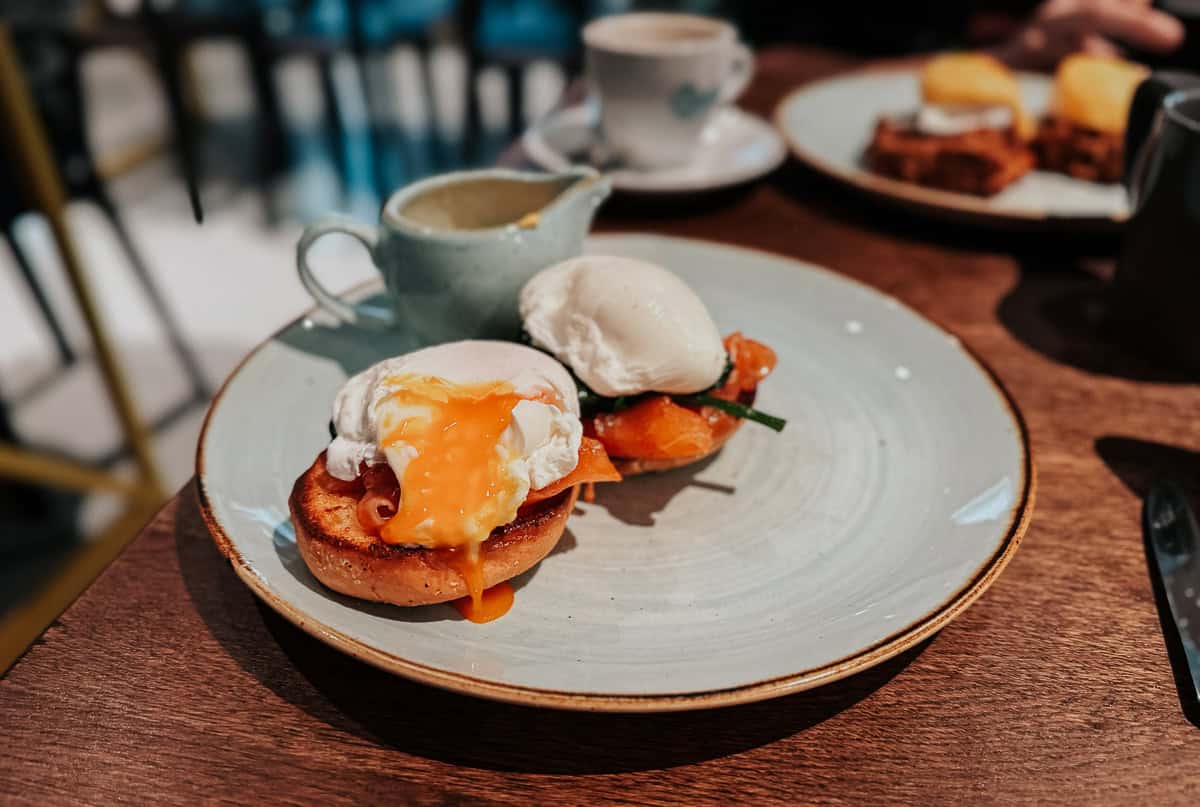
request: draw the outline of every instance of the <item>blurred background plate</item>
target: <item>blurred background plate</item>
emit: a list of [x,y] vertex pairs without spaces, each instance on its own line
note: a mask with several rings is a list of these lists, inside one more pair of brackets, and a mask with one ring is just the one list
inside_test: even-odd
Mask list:
[[[870,69],[805,85],[785,97],[776,108],[775,121],[796,158],[814,169],[868,193],[879,199],[943,217],[1006,227],[1075,227],[1114,228],[1128,218],[1128,202],[1124,188],[1118,184],[1095,183],[1045,171],[1033,171],[989,199],[939,190],[874,174],[866,168],[862,158],[881,116],[912,112],[919,104],[918,72],[914,66]],[[1035,117],[1042,116],[1049,105],[1052,84],[1050,77],[1023,72],[1018,76],[1026,109]]]
[[411,345],[401,332],[386,340],[310,314],[259,347],[232,375],[210,410],[196,458],[202,509],[217,542],[247,586],[283,615],[324,642],[400,675],[469,694],[535,705],[591,710],[656,711],[710,707],[767,698],[832,681],[885,660],[938,631],[986,589],[1013,554],[1032,510],[1033,464],[1021,418],[989,372],[955,339],[888,296],[818,267],[760,252],[683,239],[623,235],[592,238],[588,250],[653,260],[680,274],[709,305],[722,333],[740,329],[776,348],[780,367],[760,390],[759,407],[790,420],[781,434],[747,423],[718,456],[698,466],[600,488],[595,504],[581,504],[557,549],[539,566],[515,580],[517,600],[510,614],[485,626],[464,622],[449,605],[405,609],[353,600],[324,590],[298,556],[286,504],[294,480],[326,445],[331,400],[349,374]]

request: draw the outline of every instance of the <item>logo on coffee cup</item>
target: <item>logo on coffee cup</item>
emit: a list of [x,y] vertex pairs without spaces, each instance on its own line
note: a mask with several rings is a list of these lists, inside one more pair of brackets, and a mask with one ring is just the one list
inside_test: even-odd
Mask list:
[[685,83],[676,89],[670,96],[670,106],[675,115],[681,119],[687,120],[701,115],[716,101],[718,94],[718,89],[700,90],[690,83]]

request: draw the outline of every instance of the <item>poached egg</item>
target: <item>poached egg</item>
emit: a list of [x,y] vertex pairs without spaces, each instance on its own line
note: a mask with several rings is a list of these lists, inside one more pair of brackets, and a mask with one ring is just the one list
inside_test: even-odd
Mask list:
[[519,305],[524,327],[536,345],[547,350],[568,366],[593,392],[611,397],[651,392],[686,394],[708,389],[720,379],[728,358],[719,332],[703,302],[682,279],[656,264],[627,257],[585,255],[551,266],[532,277],[521,290]]
[[1025,110],[1020,84],[1011,70],[992,56],[981,53],[952,53],[934,55],[919,71],[921,106],[913,118],[913,124],[917,131],[930,135],[955,135],[978,129],[1004,130],[1011,127],[1026,140],[1033,136],[1034,122]]
[[936,136],[952,136],[983,129],[1006,130],[1012,126],[1014,118],[1011,108],[1004,106],[948,106],[932,104],[922,104],[912,118],[912,125],[915,130],[924,134]]
[[349,481],[357,477],[361,465],[389,464],[401,487],[397,513],[381,529],[380,536],[388,543],[427,547],[463,547],[474,555],[493,529],[512,522],[530,490],[540,489],[568,475],[577,465],[582,434],[577,388],[566,369],[548,355],[523,345],[494,341],[461,341],[427,348],[383,361],[350,378],[337,394],[332,411],[337,434],[326,450],[326,468],[333,477]]

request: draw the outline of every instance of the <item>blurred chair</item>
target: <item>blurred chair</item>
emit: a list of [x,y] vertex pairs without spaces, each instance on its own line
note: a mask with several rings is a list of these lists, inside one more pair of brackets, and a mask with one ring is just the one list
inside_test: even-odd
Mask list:
[[70,286],[85,322],[107,393],[131,449],[137,474],[132,478],[13,443],[6,419],[0,416],[0,477],[20,483],[66,490],[116,492],[125,498],[126,508],[105,533],[67,559],[47,586],[0,621],[0,670],[4,667],[57,616],[120,550],[161,503],[163,492],[146,427],[138,417],[123,374],[98,310],[64,215],[68,197],[55,161],[55,155],[31,94],[24,80],[22,68],[6,24],[0,20],[0,144],[30,208],[43,214],[51,227]]
[[[434,39],[430,32],[436,24],[450,20],[455,0],[413,0],[403,4],[379,0],[348,0],[352,52],[358,66],[373,158],[374,186],[378,199],[383,200],[396,188],[420,176],[457,167],[457,162],[443,144],[434,109],[434,93],[430,62]],[[406,67],[415,69],[419,97],[417,104],[402,105],[400,71]],[[404,120],[405,106],[425,110],[425,120]],[[402,61],[403,49],[416,60]]]
[[[342,186],[341,208],[372,219],[379,202],[397,187],[429,174],[492,161],[497,150],[519,135],[525,124],[525,71],[535,60],[553,62],[569,75],[579,70],[578,28],[595,3],[584,0],[259,0],[255,3],[179,0],[167,12],[156,6],[140,13],[154,40],[176,135],[180,167],[185,176],[196,178],[195,140],[201,130],[188,104],[187,84],[180,65],[189,46],[199,38],[221,36],[237,39],[248,51],[261,130],[259,183],[269,200],[271,185],[283,175],[302,175],[290,185],[299,192],[318,192],[324,161],[336,165]],[[439,104],[430,62],[436,49],[449,41],[452,29],[464,53],[465,77],[451,106],[463,109],[462,132],[447,131],[438,116]],[[485,132],[475,80],[483,67],[499,67],[505,76],[508,114],[504,131]],[[295,199],[288,207],[308,218],[324,204]],[[315,68],[318,84],[311,85],[309,67]],[[275,222],[278,210],[267,217]]]
[[[199,224],[203,220],[198,153],[199,122],[189,101],[186,61],[190,47],[194,42],[207,37],[227,37],[239,39],[248,45],[260,125],[258,165],[261,185],[266,186],[283,158],[283,146],[277,110],[271,103],[274,96],[269,87],[265,38],[253,9],[239,9],[232,11],[219,2],[213,10],[204,2],[191,12],[176,10],[176,2],[151,0],[142,3],[135,22],[147,36],[156,68],[162,82],[173,130],[176,160],[188,191],[194,217]],[[264,195],[264,209],[267,220],[273,224],[277,219],[270,194]]]
[[10,171],[11,166],[6,161],[0,160],[0,227],[3,231],[3,236],[13,256],[17,267],[53,340],[61,364],[66,365],[74,363],[75,355],[57,314],[51,305],[32,265],[15,235],[16,220],[27,211],[27,203]]
[[270,226],[281,221],[273,190],[276,183],[288,170],[292,154],[276,71],[280,61],[294,54],[310,54],[320,60],[322,71],[328,72],[328,57],[346,44],[343,0],[144,0],[132,22],[147,37],[163,87],[174,134],[176,160],[187,187],[196,221],[203,221],[203,207],[200,195],[202,167],[199,157],[199,141],[203,134],[203,123],[195,113],[195,88],[186,66],[191,47],[204,40],[227,39],[238,43],[245,51],[249,65],[257,134],[254,177],[263,201],[264,217]]
[[[81,65],[84,47],[73,35],[59,31],[28,29],[17,33],[17,50],[68,198],[92,201],[108,220],[150,305],[191,385],[193,401],[206,401],[210,392],[197,358],[179,329],[177,321],[157,287],[119,211],[98,172],[86,134],[86,99],[82,90]],[[14,240],[10,237],[19,264],[51,329],[63,360],[69,363],[73,357],[55,317]],[[0,221],[9,234],[13,217],[29,210],[14,195],[14,185],[6,184]]]
[[[190,48],[205,39],[230,39],[245,50],[250,69],[250,82],[255,105],[257,151],[254,178],[264,204],[265,219],[272,226],[280,221],[285,211],[277,206],[276,186],[291,173],[308,171],[311,162],[325,159],[322,150],[332,146],[332,158],[344,180],[363,173],[363,164],[370,185],[370,143],[356,144],[352,139],[356,133],[343,117],[354,100],[335,94],[335,87],[346,82],[334,69],[339,55],[349,50],[348,17],[345,0],[258,0],[254,2],[211,0],[181,0],[164,4],[144,3],[138,18],[153,43],[175,133],[179,166],[191,190],[198,222],[203,214],[199,191],[203,170],[197,154],[204,123],[195,114],[195,88],[186,71]],[[307,72],[288,69],[295,61],[311,61],[320,80],[312,83],[301,80],[301,97],[296,97],[296,78],[306,79]],[[291,202],[286,212],[302,213],[314,205],[304,200]],[[313,191],[312,182],[291,182],[292,191]],[[333,143],[325,143],[324,131],[331,131]],[[288,109],[288,101],[297,102],[301,109]],[[308,110],[317,110],[320,120],[316,121]]]
[[569,78],[579,72],[581,61],[579,30],[591,13],[593,5],[586,0],[462,0],[460,8],[461,31],[467,54],[468,76],[472,77],[467,113],[468,160],[472,162],[490,162],[497,156],[484,147],[486,134],[481,117],[481,107],[472,81],[482,68],[493,65],[502,69],[507,79],[508,100],[507,131],[501,134],[506,144],[519,136],[525,125],[524,77],[526,68],[535,61],[547,61],[557,64]]
[[[266,221],[272,225],[281,219],[274,190],[281,179],[306,170],[324,148],[344,187],[340,206],[364,213],[397,187],[429,174],[493,160],[496,152],[520,133],[526,121],[525,72],[534,61],[550,61],[569,75],[579,70],[578,26],[602,0],[143,0],[129,17],[105,16],[88,30],[95,43],[127,44],[150,54],[162,83],[173,134],[173,153],[198,222],[203,217],[200,143],[205,134],[187,64],[189,50],[198,42],[214,39],[234,40],[246,52],[255,111],[257,148],[253,178],[262,194]],[[508,114],[504,131],[485,132],[476,80],[483,67],[498,67],[505,77]],[[464,52],[465,76],[457,98],[438,98],[430,63],[436,50],[451,41],[451,31]],[[319,124],[308,113],[291,111],[279,76],[286,63],[311,62],[319,79],[312,100],[301,102],[321,112]],[[461,131],[446,129],[441,111],[448,106],[462,111]],[[325,209],[325,203],[292,205],[293,210]],[[67,57],[77,61],[80,48],[67,48]],[[78,95],[77,65],[72,89]],[[414,124],[412,110],[422,111]],[[306,129],[293,132],[298,121]]]
[[[490,133],[503,145],[517,137],[525,126],[525,71],[535,61],[553,62],[569,76],[578,71],[580,56],[578,30],[590,7],[587,0],[408,0],[402,4],[390,0],[348,0],[351,47],[359,67],[371,132],[372,162],[378,196],[383,200],[397,187],[431,173],[491,162],[496,155],[484,146]],[[465,68],[458,105],[464,113],[457,139],[439,125],[432,60],[436,46],[447,41],[451,26],[463,53]],[[477,79],[482,68],[499,67],[505,76],[508,104],[507,129],[494,133],[485,132]],[[415,84],[401,80],[405,69],[419,77]],[[410,119],[414,109],[425,111],[415,126]],[[344,92],[333,92],[334,105],[342,103]],[[415,64],[402,58],[401,49],[415,57]],[[418,93],[420,98],[406,98],[406,93]],[[353,134],[343,129],[342,137]]]

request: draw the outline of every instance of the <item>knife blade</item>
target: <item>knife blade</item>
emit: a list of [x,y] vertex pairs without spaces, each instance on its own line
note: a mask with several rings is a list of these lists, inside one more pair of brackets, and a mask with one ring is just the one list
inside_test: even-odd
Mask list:
[[1171,616],[1170,624],[1174,629],[1185,655],[1195,695],[1200,699],[1200,556],[1200,534],[1195,516],[1182,489],[1173,482],[1161,481],[1153,485],[1146,497],[1143,516],[1143,524],[1150,552],[1156,563]]

